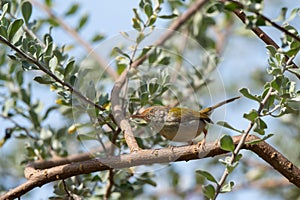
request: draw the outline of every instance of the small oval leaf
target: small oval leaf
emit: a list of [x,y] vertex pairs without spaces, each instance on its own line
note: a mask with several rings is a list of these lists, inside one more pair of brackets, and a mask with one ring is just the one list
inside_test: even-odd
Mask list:
[[242,95],[250,99],[260,102],[261,100],[257,97],[254,95],[250,94],[250,93],[249,89],[245,88],[243,88],[239,90]]
[[237,129],[232,126],[228,123],[224,121],[219,121],[215,124],[217,124],[224,127],[235,131],[241,133],[243,133],[243,131]]
[[8,29],[8,39],[11,40],[12,40],[12,39],[16,33],[21,27],[23,25],[23,21],[22,19],[18,19],[16,20],[11,24],[10,25]]
[[27,1],[22,4],[22,9],[21,7],[22,14],[26,24],[27,24],[31,16],[32,12],[32,6],[30,2]]
[[222,149],[226,151],[230,151],[233,152],[235,148],[235,146],[233,142],[232,137],[228,135],[224,135],[220,140],[220,145]]
[[212,182],[217,183],[216,179],[212,176],[214,175],[212,175],[208,172],[203,170],[196,170],[196,173],[202,175],[203,176],[208,180]]
[[215,189],[210,183],[209,185],[203,186],[202,187],[204,195],[209,199],[213,199],[215,195]]

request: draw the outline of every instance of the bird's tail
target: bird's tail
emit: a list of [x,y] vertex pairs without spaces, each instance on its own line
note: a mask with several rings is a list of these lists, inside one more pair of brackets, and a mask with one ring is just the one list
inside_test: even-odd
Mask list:
[[199,112],[203,114],[207,114],[211,112],[213,110],[223,105],[231,102],[235,100],[240,98],[240,96],[236,96],[238,97],[234,97],[221,102],[213,106],[205,108],[199,111]]

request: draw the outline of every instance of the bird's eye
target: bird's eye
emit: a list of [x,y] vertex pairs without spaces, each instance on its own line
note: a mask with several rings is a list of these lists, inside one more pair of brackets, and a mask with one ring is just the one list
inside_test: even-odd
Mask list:
[[151,119],[151,115],[149,114],[147,114],[146,117],[149,121]]

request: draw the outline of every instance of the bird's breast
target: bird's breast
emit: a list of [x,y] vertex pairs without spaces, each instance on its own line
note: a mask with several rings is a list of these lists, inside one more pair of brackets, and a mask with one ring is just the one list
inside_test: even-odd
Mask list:
[[151,122],[150,126],[157,132],[167,139],[170,140],[177,142],[188,142],[192,141],[195,137],[199,136],[203,130],[205,126],[205,122],[201,120],[190,120],[192,121],[182,122],[181,123],[175,122],[167,122],[167,121],[160,123],[155,122]]

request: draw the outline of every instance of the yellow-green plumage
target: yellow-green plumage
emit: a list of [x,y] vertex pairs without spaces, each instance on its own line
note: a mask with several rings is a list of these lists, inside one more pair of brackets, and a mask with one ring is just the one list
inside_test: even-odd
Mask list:
[[130,116],[133,118],[139,118],[143,119],[148,122],[151,127],[157,132],[166,138],[173,141],[186,142],[192,140],[203,132],[204,136],[203,142],[204,144],[207,133],[207,131],[205,127],[207,122],[212,123],[211,119],[209,117],[211,111],[227,103],[228,103],[233,101],[241,97],[235,97],[219,103],[213,106],[197,111],[185,108],[180,108],[176,107],[174,108],[170,108],[166,106],[153,106],[145,109],[142,113]]

